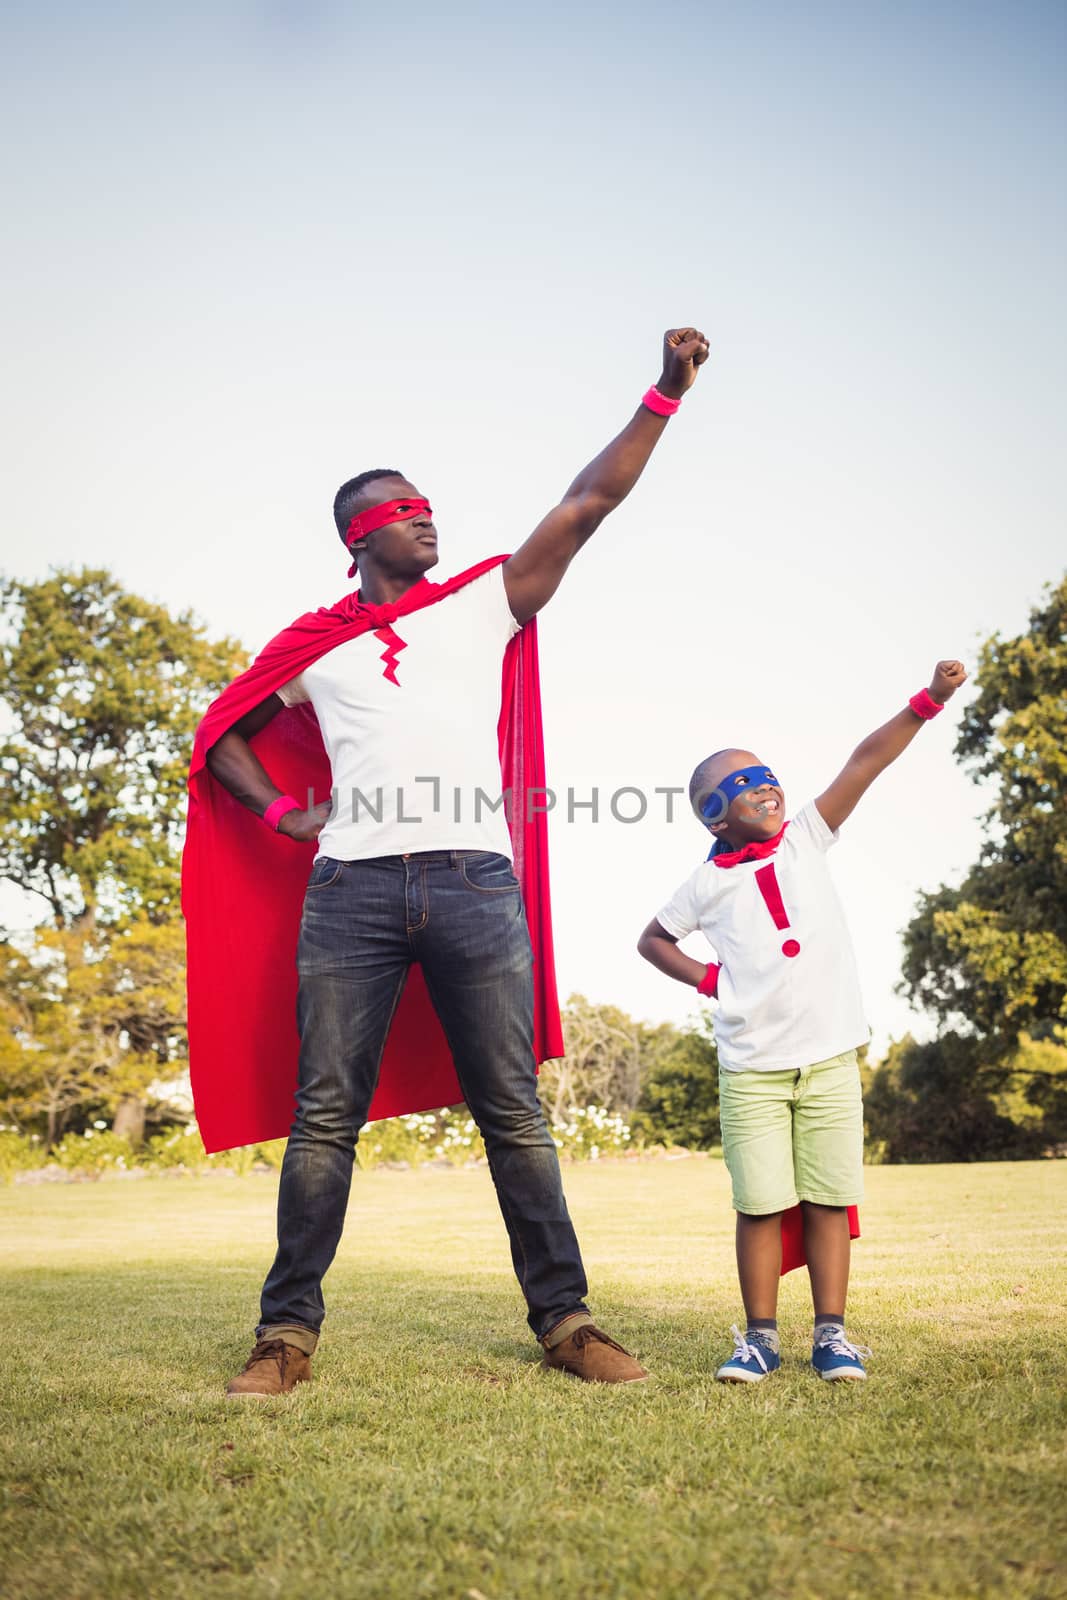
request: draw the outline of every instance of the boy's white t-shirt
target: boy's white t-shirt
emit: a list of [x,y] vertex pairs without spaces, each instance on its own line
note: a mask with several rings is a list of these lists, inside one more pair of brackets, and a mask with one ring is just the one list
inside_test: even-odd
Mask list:
[[[405,648],[390,647],[374,630],[334,647],[277,692],[287,706],[311,701],[331,765],[335,809],[318,838],[319,854],[345,861],[442,849],[480,849],[511,857],[512,845],[502,804],[497,726],[501,707],[502,657],[508,641],[521,628],[510,612],[500,565],[436,603],[398,619],[391,626]],[[392,662],[396,683],[385,676]]]
[[[720,1065],[725,1070],[797,1070],[861,1045],[870,1038],[847,924],[827,867],[826,852],[837,839],[811,801],[791,820],[776,851],[768,857],[720,869],[711,859],[699,866],[656,917],[666,931],[680,940],[700,928],[722,965],[713,1020]],[[756,880],[756,872],[772,862],[789,927],[779,930]],[[792,939],[801,947],[793,957],[783,954],[783,944]]]

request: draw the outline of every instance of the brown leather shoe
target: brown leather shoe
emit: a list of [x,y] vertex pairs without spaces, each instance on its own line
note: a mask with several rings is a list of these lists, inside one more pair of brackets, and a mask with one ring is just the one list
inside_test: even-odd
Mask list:
[[646,1380],[649,1374],[625,1349],[590,1322],[579,1326],[575,1332],[551,1348],[546,1346],[542,1365],[547,1368],[566,1371],[587,1382],[614,1383],[632,1383]]
[[310,1357],[298,1347],[277,1338],[258,1341],[243,1369],[227,1386],[226,1398],[265,1399],[290,1393],[297,1384],[310,1378]]

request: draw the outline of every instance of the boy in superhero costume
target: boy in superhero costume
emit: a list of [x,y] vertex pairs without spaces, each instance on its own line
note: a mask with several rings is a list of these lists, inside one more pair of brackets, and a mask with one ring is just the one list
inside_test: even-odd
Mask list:
[[[856,1050],[869,1036],[847,926],[827,869],[826,852],[863,794],[967,678],[960,661],[940,661],[930,685],[859,745],[831,786],[786,822],[785,797],[774,771],[749,750],[726,748],[704,759],[693,773],[688,791],[695,815],[716,839],[709,855],[643,931],[637,949],[661,971],[718,1002],[713,1020],[720,1067],[720,1111],[724,1158],[732,1179],[738,1271],[747,1327],[716,1374],[720,1381],[758,1383],[780,1368],[776,1299],[781,1272],[807,1260],[814,1305],[813,1368],[825,1380],[865,1379],[864,1350],[844,1334],[851,1238],[859,1232],[855,1208],[862,1195],[863,1116]],[[700,928],[719,958],[709,965],[684,954],[677,942]]]

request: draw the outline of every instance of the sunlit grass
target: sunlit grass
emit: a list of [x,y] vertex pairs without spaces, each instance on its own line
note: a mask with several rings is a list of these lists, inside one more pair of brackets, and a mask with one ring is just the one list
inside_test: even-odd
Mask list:
[[718,1387],[712,1379],[737,1313],[726,1175],[715,1159],[578,1164],[565,1170],[600,1321],[652,1367],[654,1382],[628,1389],[591,1388],[538,1369],[486,1170],[357,1173],[347,1234],[327,1286],[330,1314],[311,1383],[279,1403],[226,1405],[221,1390],[248,1352],[260,1281],[271,1254],[275,1177],[168,1179],[12,1188],[0,1193],[5,1238],[2,1589],[5,1596],[302,1597],[707,1597],[731,1594],[808,1597],[1058,1595],[1064,1546],[1064,1275],[1060,1264],[1067,1164],[872,1169],[855,1258],[851,1328],[875,1350],[867,1385],[829,1386],[810,1372],[807,1284],[795,1273],[782,1288],[783,1372],[757,1388]]

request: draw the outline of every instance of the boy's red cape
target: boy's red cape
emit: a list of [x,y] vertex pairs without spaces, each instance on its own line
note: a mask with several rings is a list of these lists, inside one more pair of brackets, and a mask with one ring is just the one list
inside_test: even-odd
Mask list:
[[[395,620],[440,601],[508,558],[492,557],[439,585],[422,578],[394,604],[372,607],[352,592],[334,605],[305,614],[267,644],[255,661],[209,708],[197,731],[189,777],[189,812],[182,871],[182,907],[187,922],[189,1054],[196,1115],[207,1152],[284,1137],[291,1127],[297,1076],[296,947],[304,893],[316,847],[273,832],[217,782],[206,767],[207,750],[243,716],[329,650],[372,629],[385,638]],[[503,657],[501,710],[498,725],[502,788],[514,797],[510,816],[514,869],[522,889],[534,956],[535,992],[534,1028],[536,1061],[564,1055],[551,936],[546,816],[540,809],[527,821],[526,795],[544,788],[545,776],[535,622],[530,620],[508,644]],[[417,966],[411,970],[387,1041],[379,1084],[369,1112],[371,1120],[458,1103],[463,1099],[444,1034]],[[332,777],[316,718],[309,704],[282,710],[252,741],[257,754],[279,788],[301,801],[329,798]]]
[[[781,1276],[795,1269],[808,1264],[804,1246],[802,1208],[798,1205],[782,1213],[781,1232],[782,1236],[782,1257]],[[849,1206],[847,1209],[850,1239],[861,1237],[857,1206]]]

